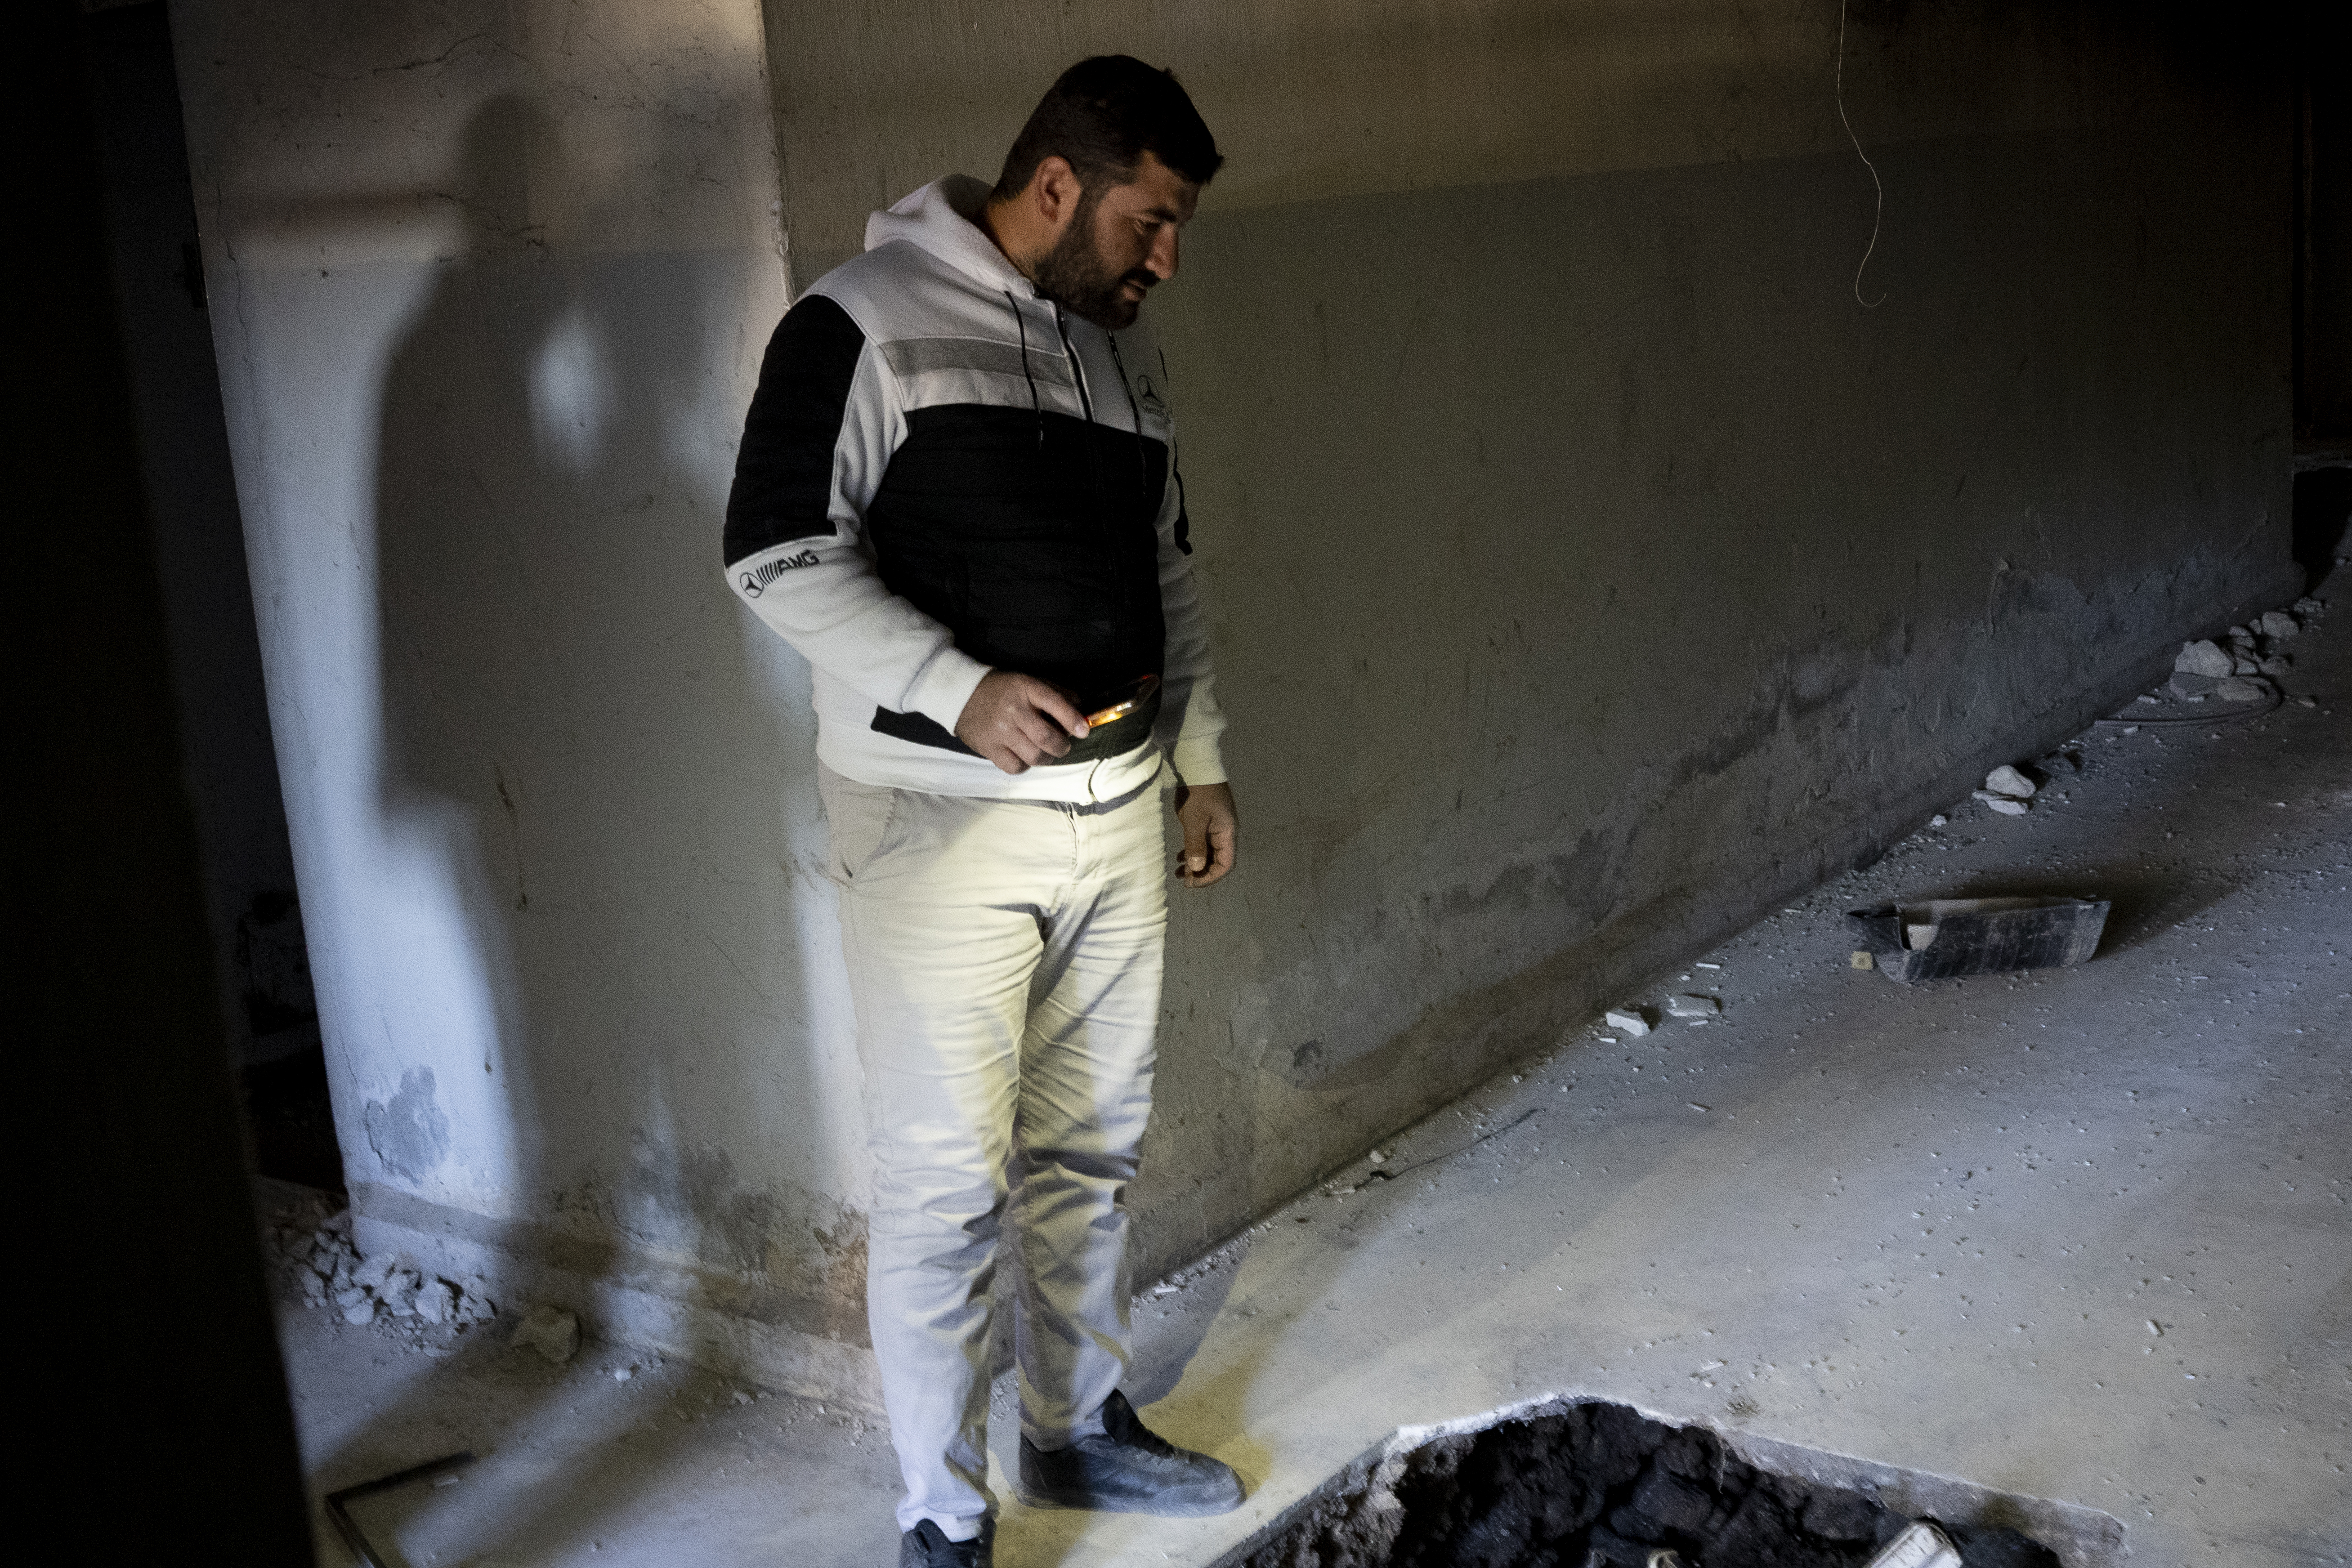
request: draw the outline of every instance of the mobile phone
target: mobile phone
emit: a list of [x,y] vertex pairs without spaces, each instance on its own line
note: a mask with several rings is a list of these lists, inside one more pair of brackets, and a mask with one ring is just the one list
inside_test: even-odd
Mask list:
[[1111,694],[1112,700],[1106,705],[1086,715],[1086,722],[1091,730],[1115,722],[1139,710],[1158,689],[1161,679],[1156,674],[1149,674]]

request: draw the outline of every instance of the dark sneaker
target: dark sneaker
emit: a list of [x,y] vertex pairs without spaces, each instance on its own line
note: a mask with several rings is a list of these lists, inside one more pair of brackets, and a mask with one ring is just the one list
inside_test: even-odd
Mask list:
[[898,1568],[992,1568],[992,1545],[994,1519],[983,1520],[978,1536],[966,1542],[949,1542],[937,1524],[928,1519],[919,1521],[915,1530],[902,1533]]
[[1094,1510],[1174,1517],[1221,1515],[1237,1507],[1244,1497],[1241,1480],[1230,1467],[1205,1455],[1174,1447],[1145,1428],[1123,1395],[1114,1391],[1101,1411],[1106,1430],[1057,1451],[1042,1452],[1023,1437],[1016,1495],[1030,1507]]

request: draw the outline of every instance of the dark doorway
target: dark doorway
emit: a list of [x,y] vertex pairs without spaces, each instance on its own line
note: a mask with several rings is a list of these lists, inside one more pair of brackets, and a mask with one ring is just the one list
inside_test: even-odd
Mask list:
[[141,474],[151,520],[174,700],[183,718],[182,779],[194,809],[216,994],[263,1174],[335,1190],[342,1184],[289,836],[274,755],[245,547],[223,412],[166,6],[154,0],[86,14],[79,24],[97,131],[112,289],[125,339]]

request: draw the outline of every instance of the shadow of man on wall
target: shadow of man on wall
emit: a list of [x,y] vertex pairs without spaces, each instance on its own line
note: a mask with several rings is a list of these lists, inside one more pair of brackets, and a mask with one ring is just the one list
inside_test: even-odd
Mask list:
[[[712,314],[740,305],[732,255],[627,241],[686,153],[655,134],[643,168],[583,167],[540,105],[509,93],[486,100],[468,119],[448,188],[466,226],[392,349],[382,394],[376,489],[383,819],[426,902],[427,951],[413,963],[447,992],[450,1027],[479,1036],[475,1061],[451,1037],[430,1042],[436,1066],[476,1081],[436,1084],[430,1068],[407,1068],[398,1094],[366,1108],[368,1147],[394,1184],[425,1193],[466,1165],[468,1185],[510,1205],[504,1238],[593,1289],[636,1266],[621,1243],[715,1279],[761,1275],[781,1211],[727,1156],[759,1135],[763,1094],[803,1092],[795,1063],[779,1062],[748,1083],[738,1035],[782,1026],[800,989],[789,939],[748,878],[713,875],[713,847],[774,841],[775,783],[719,765],[751,708],[735,613],[714,570],[719,521],[709,477],[677,456],[711,384]],[[622,1484],[601,1464],[593,1484],[549,1482],[508,1512],[515,1539],[619,1509],[657,1469],[633,1461]],[[357,1440],[325,1466],[329,1484],[415,1460]],[[696,1004],[719,985],[748,988],[714,1007]],[[394,1412],[370,1427],[389,1434],[409,1423]]]
[[[569,707],[531,577],[532,553],[544,549],[551,524],[584,500],[577,476],[548,459],[535,437],[528,381],[532,351],[560,316],[569,289],[531,207],[532,164],[553,161],[555,139],[543,113],[511,95],[485,103],[467,125],[455,186],[467,230],[390,356],[381,406],[376,504],[383,753],[380,782],[386,832],[406,838],[422,870],[439,875],[456,962],[469,968],[475,1014],[487,1074],[507,1073],[514,1137],[530,1138],[527,1012],[519,965],[530,891],[520,830],[520,799],[530,782],[516,759],[537,751],[538,731]],[[392,1177],[420,1184],[450,1152],[427,1068],[384,1109],[369,1108],[369,1145]]]

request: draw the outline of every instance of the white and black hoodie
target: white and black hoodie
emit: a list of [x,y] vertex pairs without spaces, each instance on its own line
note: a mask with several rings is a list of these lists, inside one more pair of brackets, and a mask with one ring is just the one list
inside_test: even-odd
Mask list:
[[[1134,331],[1115,336],[1042,299],[974,221],[988,193],[982,182],[955,175],[918,191],[868,221],[864,254],[820,279],[790,309],[768,347],[743,436],[723,536],[731,589],[814,666],[821,760],[852,780],[953,795],[1079,801],[1112,800],[1151,780],[1166,751],[1187,783],[1224,780],[1203,618],[1193,579],[1162,359]],[[1092,701],[1148,673],[1163,678],[1158,708],[1103,727],[1057,762],[1010,776],[956,742],[951,730],[979,680],[993,668],[1038,676]]]

